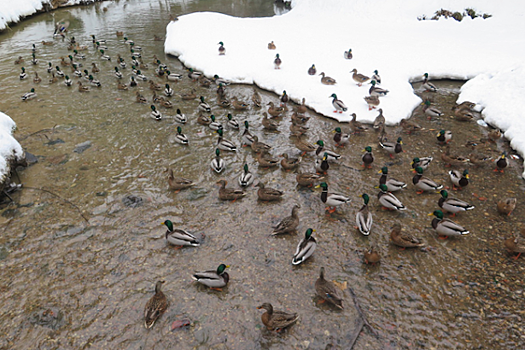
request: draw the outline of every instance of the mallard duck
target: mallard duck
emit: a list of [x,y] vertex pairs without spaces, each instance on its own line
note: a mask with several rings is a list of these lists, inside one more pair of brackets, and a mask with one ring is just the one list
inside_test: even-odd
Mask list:
[[249,124],[247,120],[246,119],[244,123],[245,127],[242,137],[242,144],[250,147],[254,140],[254,136],[249,130]]
[[264,152],[257,153],[256,159],[258,162],[260,167],[274,167],[279,165],[279,160],[272,157],[267,151],[262,151]]
[[201,87],[209,88],[211,86],[212,82],[211,80],[207,78],[203,75],[204,76],[199,77],[198,82]]
[[299,316],[295,313],[289,313],[282,311],[274,311],[272,305],[269,303],[265,303],[260,306],[256,309],[264,309],[267,311],[262,314],[261,319],[264,325],[270,330],[275,330],[278,332],[289,326],[293,324],[298,320]]
[[357,72],[357,69],[354,68],[350,73],[354,73],[352,75],[353,80],[357,83],[358,86],[363,86],[361,85],[371,79],[369,77]]
[[274,61],[274,68],[276,69],[280,69],[280,67],[282,63],[282,61],[279,55],[280,54],[276,54]]
[[42,45],[46,46],[50,46],[54,45],[54,42],[50,41],[45,41],[43,40],[41,41]]
[[226,50],[222,41],[218,43],[219,47],[218,49],[219,55],[225,55]]
[[66,67],[70,66],[71,64],[71,62],[66,61],[65,57],[61,57],[61,63],[60,61],[61,66]]
[[116,31],[116,36],[118,37],[122,37],[124,35],[123,32],[124,31]]
[[31,88],[30,92],[25,93],[21,98],[24,101],[26,101],[37,97],[37,95],[34,88]]
[[413,158],[411,165],[414,170],[417,167],[421,167],[425,171],[433,160],[433,157],[431,156],[427,156],[429,157],[417,157]]
[[432,226],[436,231],[440,237],[458,236],[465,235],[469,234],[469,231],[464,228],[460,225],[449,219],[444,219],[442,210],[435,210],[434,212],[427,215],[432,215],[436,216],[432,221]]
[[474,116],[471,111],[465,108],[458,108],[454,109],[454,115],[456,120],[461,121],[470,121],[474,119]]
[[424,76],[423,84],[422,82],[422,87],[425,91],[430,92],[437,92],[437,90],[436,86],[429,82],[428,79],[428,73],[424,73],[423,78]]
[[131,44],[133,43],[134,45],[134,41],[130,39],[129,39],[126,37],[123,38],[125,43],[127,44]]
[[174,117],[174,119],[178,122],[182,124],[186,124],[187,120],[187,119],[186,115],[182,113],[180,109],[177,109],[176,114]]
[[220,289],[228,284],[229,280],[229,276],[225,269],[230,267],[230,265],[220,264],[216,270],[210,270],[196,273],[192,275],[193,279],[202,284],[213,289]]
[[424,247],[425,243],[420,239],[409,234],[405,233],[401,233],[402,229],[401,224],[395,223],[390,234],[390,238],[391,242],[397,246],[404,248],[411,248]]
[[254,186],[259,187],[259,188],[257,192],[258,198],[259,200],[268,201],[273,201],[280,200],[284,194],[285,193],[281,191],[273,188],[265,187],[264,183],[260,181],[259,183]]
[[452,183],[453,183],[453,189],[457,189],[455,188],[461,189],[469,184],[469,174],[468,169],[466,169],[462,172],[461,172],[457,170],[453,170],[449,171],[449,175]]
[[249,105],[247,103],[240,101],[239,102],[235,96],[231,98],[231,103],[234,109],[237,110],[244,110],[248,109]]
[[333,161],[341,159],[341,155],[334,152],[325,148],[324,143],[324,141],[320,140],[319,139],[316,143],[318,146],[315,152],[317,158],[322,158],[326,152],[328,161]]
[[158,121],[162,120],[162,114],[158,111],[154,105],[151,105],[150,107],[152,111],[151,110],[150,117]]
[[224,108],[229,108],[231,105],[231,101],[227,98],[224,96],[220,98],[219,98],[217,102],[218,106]]
[[199,239],[195,236],[187,231],[183,229],[174,229],[173,224],[170,220],[166,220],[161,224],[166,225],[167,229],[165,236],[166,241],[170,244],[178,246],[193,246],[195,247],[200,245]]
[[397,210],[399,211],[406,210],[406,208],[392,193],[388,192],[387,187],[384,183],[379,186],[380,190],[380,191],[377,196],[380,204],[385,208],[392,210]]
[[[76,65],[74,65],[71,67],[71,71],[73,75],[74,76],[80,78],[82,77],[82,72],[78,69],[77,69]],[[89,80],[89,72],[86,70],[83,71],[86,72],[86,77],[85,75],[86,80]]]
[[299,186],[312,187],[316,182],[324,180],[324,177],[318,174],[314,173],[298,173],[296,176],[296,180]]
[[16,64],[20,64],[24,62],[25,61],[23,57],[21,56],[19,56],[15,61],[14,63]]
[[168,181],[169,189],[177,191],[188,188],[194,185],[193,181],[180,177],[175,177],[171,168],[169,168],[168,171]]
[[340,194],[334,193],[328,193],[328,186],[326,182],[323,182],[316,186],[316,188],[322,188],[323,190],[321,196],[321,201],[329,207],[327,209],[329,213],[335,212],[337,206],[350,202],[352,200],[348,197]]
[[370,264],[375,265],[375,264],[380,262],[380,255],[375,251],[374,247],[371,247],[370,249],[364,252],[364,260],[366,264]]
[[285,90],[284,90],[280,98],[281,104],[281,106],[285,105],[289,100],[289,96],[287,94]]
[[275,50],[276,48],[276,46],[272,40],[269,44],[268,42],[268,49],[271,50]]
[[260,108],[262,104],[262,100],[260,95],[254,88],[253,93],[251,99],[254,105],[255,106],[259,108]]
[[172,72],[168,70],[165,75],[167,80],[170,81],[174,82],[178,82],[182,80],[182,76],[181,74],[171,73]]
[[297,204],[296,203],[292,209],[292,212],[290,216],[286,217],[282,220],[274,227],[274,232],[273,230],[272,235],[275,235],[288,233],[295,232],[299,224],[300,219],[299,221],[298,210],[300,209],[300,205]]
[[292,124],[299,125],[306,125],[306,124],[310,118],[311,117],[307,117],[304,115],[300,114],[295,111],[293,112],[291,116],[291,120]]
[[227,86],[231,84],[231,81],[228,80],[224,78],[222,78],[218,75],[216,73],[213,77],[213,80],[217,86],[218,85]]
[[359,230],[363,235],[368,236],[371,230],[373,221],[372,214],[369,210],[368,204],[369,202],[369,195],[365,193],[360,196],[363,198],[364,204],[361,208],[356,215],[356,224]]
[[518,255],[514,257],[517,260],[521,254],[521,253],[525,253],[525,239],[522,235],[525,234],[525,230],[523,229],[521,230],[521,236],[519,233],[515,233],[514,236],[509,238],[504,241],[505,248],[511,253],[518,253]]
[[227,182],[227,181],[222,179],[217,182],[217,184],[220,185],[218,197],[222,200],[236,200],[241,198],[245,196],[247,194],[242,190],[230,188],[226,188]]
[[128,90],[128,86],[125,84],[123,84],[119,82],[117,85],[117,89],[120,90],[122,90],[127,91]]
[[90,91],[89,87],[83,85],[82,82],[78,81],[77,83],[79,86],[78,90],[80,91],[78,92],[88,92]]
[[380,103],[379,97],[377,96],[368,96],[364,97],[365,102],[368,104],[369,110],[369,111],[376,108]]
[[272,117],[279,117],[284,111],[285,113],[284,108],[280,107],[276,107],[273,102],[270,101],[267,105],[269,105],[270,106],[267,111]]
[[357,117],[355,113],[352,113],[351,116],[352,116],[352,120],[350,122],[350,126],[353,131],[353,133],[359,133],[368,130],[368,128],[364,126],[361,122],[357,121],[356,118]]
[[210,165],[213,170],[217,173],[219,173],[223,171],[225,167],[225,161],[221,158],[220,157],[220,151],[217,147],[215,151],[216,157],[211,161]]
[[53,73],[55,69],[53,67],[51,62],[48,62],[48,66],[46,70],[49,74]]
[[170,84],[165,84],[164,94],[168,97],[171,97],[173,95],[174,91],[169,85]]
[[156,83],[151,80],[150,79],[149,89],[155,91],[159,91],[163,90],[163,87],[159,84]]
[[448,212],[453,214],[453,216],[460,212],[474,209],[475,207],[464,201],[448,196],[448,192],[445,190],[441,190],[440,193],[442,197],[439,199],[438,204],[439,207]]
[[346,106],[343,102],[342,100],[338,99],[336,94],[334,93],[329,97],[333,98],[332,103],[333,106],[335,110],[334,109],[334,113],[338,113],[337,112],[341,113],[347,111],[348,108]]
[[142,95],[141,95],[139,91],[136,91],[136,102],[141,103],[147,103],[147,99]]
[[212,121],[211,117],[206,116],[200,113],[197,119],[197,123],[203,125],[207,126],[211,124],[212,122]]
[[419,167],[415,167],[416,173],[413,178],[413,184],[420,190],[416,193],[420,194],[426,191],[435,191],[439,190],[444,187],[443,186],[443,185],[438,184],[429,178],[424,176],[423,175],[423,169]]
[[447,144],[445,150],[441,155],[441,159],[445,164],[445,166],[464,166],[467,161],[468,163],[468,158],[456,155],[451,155],[450,152],[450,146],[451,145]]
[[329,170],[328,156],[326,152],[325,151],[322,158],[317,158],[315,164],[315,168],[318,173],[327,174],[328,168]]
[[311,75],[315,75],[316,73],[316,68],[314,64],[308,69],[308,74]]
[[447,131],[443,130],[440,130],[436,136],[437,139],[440,144],[443,144],[448,143],[451,141],[452,137],[452,132],[448,130]]
[[162,280],[156,282],[155,289],[155,295],[151,297],[145,306],[144,312],[145,324],[145,328],[148,329],[152,327],[155,323],[162,315],[166,310],[169,305],[167,298],[161,290],[162,284],[166,282]]
[[426,100],[424,104],[424,108],[423,109],[424,113],[428,116],[428,120],[439,117],[443,116],[444,114],[442,111],[437,108],[431,106],[431,102],[428,100]]
[[159,97],[158,98],[158,102],[162,107],[167,108],[173,108],[173,104],[168,100],[161,96]]
[[316,239],[311,235],[315,230],[308,228],[305,233],[305,237],[300,241],[297,247],[292,260],[292,265],[299,265],[311,256],[314,252],[316,248],[317,244]]
[[289,128],[292,136],[300,137],[301,136],[305,134],[309,129],[309,127],[303,125],[297,124],[296,124],[292,122]]
[[141,53],[137,52],[136,52],[134,48],[130,48],[130,53],[131,55],[136,57],[137,58],[141,58]]
[[61,70],[59,66],[56,66],[55,69],[56,76],[62,78],[65,76],[65,73],[61,71]]
[[371,80],[371,85],[372,85],[369,90],[369,95],[372,96],[380,97],[385,96],[388,94],[389,90],[381,88],[376,86],[376,82],[375,80]]
[[353,58],[352,49],[348,49],[350,50],[344,52],[344,58],[347,59],[351,59]]
[[303,114],[307,112],[307,106],[305,104],[305,98],[302,98],[302,103],[296,107],[295,106],[295,111],[300,114]]
[[137,82],[136,82],[134,77],[132,76],[131,75],[130,80],[129,86],[131,87],[135,87],[137,86]]
[[182,133],[182,128],[179,126],[177,126],[177,133],[174,138],[177,143],[184,145],[188,145],[189,143],[189,141],[186,135]]
[[333,138],[337,145],[338,146],[342,147],[348,144],[349,144],[350,136],[349,134],[343,133],[340,127],[336,127],[334,131],[335,131],[335,134]]
[[383,115],[383,111],[380,107],[380,109],[378,109],[379,114],[376,117],[373,124],[373,129],[377,131],[381,131],[384,130],[385,121],[385,117]]
[[118,67],[114,67],[115,72],[114,74],[117,79],[121,79],[123,78],[123,74],[119,71]]
[[472,164],[478,167],[481,167],[486,165],[494,159],[491,156],[474,152],[476,153],[470,153],[468,156],[468,161]]
[[377,84],[381,84],[381,78],[378,72],[378,70],[374,70],[373,74],[371,78],[372,80],[376,81]]
[[399,136],[396,142],[397,143],[380,140],[379,145],[390,154],[390,157],[393,158],[393,154],[395,154],[403,152],[402,147],[402,138],[400,137]]
[[382,174],[379,180],[379,184],[384,184],[387,186],[387,190],[390,192],[395,192],[403,189],[407,187],[407,184],[405,183],[392,178],[387,179],[388,173],[388,167],[384,166],[380,171]]
[[199,109],[200,110],[208,113],[211,112],[211,108],[209,104],[205,101],[203,96],[200,96],[200,102],[198,107]]
[[64,80],[64,84],[69,87],[72,86],[72,81],[68,75],[66,75]]
[[25,68],[23,67],[21,67],[21,72],[19,76],[19,79],[22,80],[27,79],[28,76],[26,72],[25,73]]
[[292,170],[296,168],[300,165],[302,159],[301,157],[297,158],[290,158],[287,153],[284,153],[280,156],[284,158],[281,161],[281,165],[283,169],[288,170]]
[[104,50],[102,49],[99,50],[100,54],[100,59],[108,61],[111,61],[111,57],[108,55],[106,55]]
[[314,152],[317,148],[317,147],[301,137],[296,137],[294,143],[297,148],[301,151],[303,152],[302,156],[308,152]]
[[[148,78],[143,74],[142,74],[141,70],[137,70],[136,75],[137,80],[142,81],[148,81]],[[162,87],[160,87],[160,90],[162,90]],[[155,85],[154,85],[155,87],[157,86]]]
[[267,151],[272,148],[272,147],[265,143],[259,141],[258,136],[254,135],[253,134],[253,138],[252,142],[250,146],[253,151],[257,153],[264,152],[262,151]]
[[410,121],[406,119],[402,119],[400,122],[400,126],[401,126],[405,133],[410,134],[419,131],[423,129],[420,125],[412,121]]
[[195,89],[192,89],[192,90],[188,92],[184,92],[180,94],[181,98],[181,99],[186,100],[192,100],[196,98],[197,97],[195,91],[196,93]]
[[237,149],[236,145],[231,141],[223,138],[223,130],[224,129],[220,128],[216,131],[219,135],[217,143],[217,148],[221,149],[222,150],[235,152]]
[[227,101],[226,95],[226,91],[222,84],[219,84],[216,91],[218,99],[226,99]]
[[498,213],[505,215],[510,216],[512,212],[515,208],[517,203],[517,199],[515,198],[503,198],[497,202],[497,209]]
[[227,114],[227,120],[228,118],[227,125],[231,128],[237,130],[241,129],[240,128],[238,121],[236,119],[235,120],[231,114]]
[[496,172],[498,171],[502,173],[504,172],[504,168],[506,168],[508,164],[508,162],[506,158],[506,152],[504,152],[501,156],[496,162],[496,169],[493,170]]
[[101,87],[101,84],[99,80],[93,79],[95,78],[91,75],[89,75],[89,81],[91,85],[97,87]]
[[336,84],[336,80],[328,76],[327,75],[326,77],[324,72],[322,72],[318,75],[322,76],[321,81],[322,84],[327,85],[334,85]]
[[362,159],[363,162],[362,167],[367,168],[372,168],[372,164],[374,160],[374,157],[372,152],[372,148],[370,146],[366,146],[364,150],[365,153],[363,154]]
[[40,83],[43,80],[39,77],[38,72],[34,72],[35,74],[35,78],[34,76],[33,82],[36,84]]
[[222,124],[216,121],[216,119],[214,115],[210,115],[209,119],[211,120],[209,124],[208,123],[209,128],[216,131],[223,128]]
[[56,77],[54,72],[51,73],[52,75],[51,79],[49,79],[49,83],[52,84],[57,82],[58,80],[58,78]]
[[268,118],[268,114],[265,112],[262,113],[263,117],[263,118],[261,122],[264,128],[268,130],[274,131],[278,130],[278,128],[279,124],[275,121],[271,119]]
[[86,56],[85,55],[78,52],[79,51],[75,49],[74,51],[73,49],[74,53],[74,57],[78,59],[86,59]]
[[[118,57],[118,63],[121,69],[126,69],[127,65],[125,61],[122,57],[119,56],[121,55],[117,55]],[[139,65],[140,67],[140,64]],[[142,67],[141,68],[142,70]]]
[[492,129],[487,135],[489,139],[493,142],[496,142],[501,138],[502,134],[500,129]]
[[336,287],[334,283],[325,279],[324,275],[325,271],[324,267],[320,267],[320,273],[319,277],[315,283],[315,288],[317,293],[319,297],[340,309],[344,309],[342,302],[343,298],[342,291],[337,287]]
[[194,82],[198,80],[203,74],[202,72],[196,71],[195,71],[191,68],[189,68],[188,71],[188,77]]
[[239,177],[238,180],[240,186],[242,187],[246,187],[252,184],[254,180],[254,175],[249,171],[248,167],[249,166],[245,163],[243,167],[243,171]]

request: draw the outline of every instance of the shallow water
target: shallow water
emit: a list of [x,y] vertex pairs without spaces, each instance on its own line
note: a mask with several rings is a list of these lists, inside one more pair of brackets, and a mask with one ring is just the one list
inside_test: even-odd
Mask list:
[[[319,191],[296,187],[295,173],[258,167],[251,149],[244,148],[233,154],[222,153],[228,165],[224,173],[217,176],[209,167],[217,137],[208,127],[197,124],[197,101],[170,100],[191,118],[182,128],[191,140],[189,148],[170,142],[175,132],[174,110],[159,108],[166,117],[160,123],[149,118],[149,106],[135,103],[135,90],[119,91],[112,73],[115,63],[101,61],[92,48],[89,34],[108,40],[108,55],[121,54],[129,62],[128,47],[114,32],[123,31],[144,49],[143,58],[151,67],[143,73],[156,81],[151,60],[154,54],[174,72],[185,73],[179,61],[163,54],[163,41],[152,41],[153,35],[162,36],[170,14],[227,8],[228,13],[246,16],[272,15],[273,9],[268,3],[239,1],[230,6],[213,2],[120,1],[62,10],[37,16],[0,35],[0,109],[12,117],[18,125],[16,135],[25,149],[38,156],[40,162],[18,173],[25,189],[11,195],[16,202],[2,206],[0,248],[1,282],[0,349],[85,349],[89,348],[144,349],[303,349],[346,348],[357,321],[349,291],[345,291],[345,310],[340,312],[316,301],[314,285],[320,266],[325,266],[328,278],[349,283],[379,338],[366,329],[359,336],[355,349],[454,348],[523,348],[523,258],[514,261],[504,250],[503,242],[519,225],[524,213],[521,203],[509,218],[496,215],[495,201],[504,196],[518,196],[523,190],[521,162],[513,160],[503,175],[492,171],[493,164],[483,168],[470,167],[471,184],[454,195],[477,206],[473,212],[459,214],[454,220],[471,230],[469,236],[439,241],[431,227],[429,213],[437,208],[438,193],[417,195],[411,181],[410,162],[414,156],[434,155],[435,161],[424,175],[451,187],[435,135],[441,129],[453,130],[452,152],[468,155],[464,142],[482,137],[489,131],[473,122],[463,123],[448,117],[462,83],[444,81],[438,94],[424,93],[416,83],[415,92],[429,98],[447,114],[444,118],[428,120],[419,107],[411,118],[426,129],[407,136],[400,127],[386,127],[390,140],[402,135],[405,152],[391,159],[378,146],[375,131],[352,136],[350,146],[336,149],[344,156],[340,164],[331,166],[327,180],[331,190],[351,195],[353,202],[326,216]],[[19,81],[20,66],[12,64],[20,54],[29,60],[31,43],[50,39],[54,18],[71,20],[71,34],[90,47],[83,62],[87,69],[95,61],[102,71],[96,75],[104,87],[83,94],[60,83],[49,85],[45,62],[60,63],[59,57],[69,54],[66,42],[56,41],[53,46],[38,45],[39,66],[25,65],[30,75],[36,68],[44,82]],[[280,119],[279,133],[264,132],[258,108],[242,112],[217,107],[215,88],[205,89],[185,78],[180,84],[171,84],[177,93],[194,88],[211,103],[218,120],[224,123],[228,112],[240,121],[249,120],[253,132],[272,146],[272,155],[299,155],[289,131],[291,113]],[[286,191],[280,203],[258,202],[255,187],[248,188],[246,197],[233,203],[218,200],[216,181],[225,178],[233,188],[245,161],[260,182]],[[376,201],[379,168],[388,164],[390,175],[408,183],[408,188],[397,196],[409,209],[401,213],[384,212]],[[255,308],[264,302],[300,314],[300,321],[282,334],[267,331],[260,320],[261,312]],[[143,328],[143,309],[159,278],[166,281],[163,287],[171,306],[150,331]],[[201,247],[175,250],[164,241],[164,219],[205,236]],[[230,284],[221,292],[207,290],[191,281],[192,272],[216,268],[221,263],[229,264]],[[390,227],[398,221],[406,231],[421,237],[433,248],[428,251],[401,250],[389,243]],[[331,131],[339,124],[347,133],[350,126],[310,113],[308,140],[323,139],[330,148],[335,149]],[[319,246],[311,259],[296,268],[290,264],[296,246],[307,227],[315,228]],[[362,204],[360,193],[370,193],[374,225],[370,237],[364,237],[354,229],[355,214]],[[301,204],[299,234],[271,238],[271,226],[289,214],[294,203]],[[167,190],[166,167],[197,182],[195,188],[176,193]],[[378,266],[364,265],[363,252],[374,244],[383,258]],[[228,86],[228,94],[250,102],[253,86]],[[371,170],[361,168],[362,149],[369,144],[374,149],[375,161]],[[504,139],[482,151],[496,158],[505,150],[512,152]],[[19,97],[34,86],[39,98],[23,103]],[[225,137],[240,146],[241,133],[226,128]],[[122,202],[129,195],[139,196],[143,201],[133,209]],[[171,331],[173,321],[189,318],[191,326]],[[301,170],[313,171],[314,156],[305,155]],[[278,96],[260,90],[264,103],[278,102]],[[152,93],[145,82],[137,88],[150,100]],[[75,152],[76,146],[89,140],[92,145],[81,153]],[[488,198],[480,201],[474,194]]]

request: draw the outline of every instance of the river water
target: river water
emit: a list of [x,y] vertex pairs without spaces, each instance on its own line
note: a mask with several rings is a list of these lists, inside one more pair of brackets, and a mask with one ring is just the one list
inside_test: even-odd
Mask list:
[[[272,155],[299,155],[289,131],[291,111],[281,119],[278,133],[262,130],[260,108],[237,111],[217,107],[215,89],[201,87],[187,79],[172,85],[176,92],[171,102],[191,119],[182,129],[191,140],[187,148],[173,142],[176,126],[174,109],[158,108],[166,116],[160,123],[149,118],[149,105],[135,103],[135,89],[151,101],[152,93],[146,82],[128,91],[118,90],[113,70],[117,53],[129,62],[128,46],[115,33],[121,30],[143,48],[143,59],[150,67],[142,72],[158,83],[166,82],[154,76],[153,54],[175,73],[186,73],[178,59],[163,55],[163,41],[153,41],[154,34],[163,38],[170,13],[178,15],[198,11],[219,11],[240,16],[268,16],[282,12],[269,1],[174,1],[132,0],[99,3],[89,7],[77,7],[35,16],[0,34],[0,109],[13,118],[19,127],[15,133],[25,150],[37,156],[39,162],[17,173],[25,188],[11,195],[15,203],[4,202],[1,208],[0,263],[0,349],[346,349],[352,337],[358,317],[347,287],[343,312],[317,302],[314,284],[323,265],[328,278],[351,286],[377,336],[365,328],[356,342],[355,349],[501,349],[524,348],[523,259],[514,260],[505,250],[502,242],[520,227],[524,211],[519,198],[523,190],[521,160],[512,160],[503,174],[493,172],[494,162],[484,167],[470,166],[471,184],[454,195],[475,205],[476,209],[453,218],[472,232],[468,236],[440,241],[429,223],[440,194],[417,194],[411,181],[410,163],[413,157],[432,155],[436,159],[424,175],[452,187],[435,136],[440,129],[453,130],[452,151],[467,156],[466,141],[486,136],[489,129],[472,122],[458,122],[449,116],[462,82],[438,82],[441,92],[430,95],[414,84],[416,94],[430,97],[446,116],[429,120],[418,106],[411,119],[426,128],[409,136],[398,126],[386,128],[390,139],[403,137],[405,151],[392,159],[377,146],[377,134],[372,130],[351,137],[350,145],[336,150],[343,155],[342,162],[331,165],[327,179],[331,190],[349,195],[353,200],[333,214],[325,213],[319,190],[297,187],[294,172],[259,167],[249,147],[223,155],[228,167],[219,176],[209,168],[218,134],[197,123],[197,100],[183,101],[177,94],[194,88],[209,101],[218,120],[225,125],[228,112],[241,122],[248,119],[253,133],[272,146]],[[66,42],[51,39],[54,20],[66,19],[71,22],[70,35],[89,47],[82,62],[88,70],[94,61],[102,71],[95,76],[104,85],[85,94],[60,82],[50,85],[47,62],[60,66],[60,57],[70,54]],[[255,187],[248,187],[246,197],[233,203],[219,201],[217,181],[225,178],[233,188],[245,162],[259,181],[286,192],[279,202],[258,202]],[[407,182],[409,187],[397,196],[409,209],[401,213],[382,211],[376,199],[379,169],[387,164],[391,176]],[[280,334],[264,329],[257,306],[269,301],[276,309],[299,313],[299,322]],[[151,330],[144,329],[143,309],[154,292],[155,281],[160,280],[171,305]],[[169,219],[177,226],[205,237],[200,247],[175,249],[165,242],[163,221]],[[221,292],[207,289],[191,280],[192,272],[215,269],[221,262],[229,265],[230,284]],[[346,133],[350,127],[309,112],[307,140],[322,140],[334,150],[333,129],[340,125]],[[390,227],[396,222],[431,246],[426,250],[400,250],[389,242]],[[308,227],[314,228],[318,246],[313,256],[300,266],[290,264],[296,246]],[[371,235],[365,238],[355,228],[355,214],[362,205],[361,193],[370,193],[374,223]],[[299,202],[301,223],[297,235],[270,236],[273,226],[290,213],[294,204]],[[196,182],[196,187],[176,193],[167,189],[166,167]],[[518,197],[518,206],[511,216],[499,216],[494,203],[502,197]],[[106,40],[111,62],[101,61],[91,43],[90,34]],[[504,151],[514,153],[503,138],[479,151],[496,158]],[[363,252],[373,245],[381,253],[381,263],[372,267],[363,263]],[[254,86],[228,86],[228,94],[249,102]],[[361,168],[362,148],[371,145],[376,159],[371,170]],[[20,66],[12,64],[17,56],[24,56],[30,79],[19,80]],[[300,171],[314,171],[314,155],[304,155]],[[241,133],[225,127],[225,137],[241,145]],[[277,95],[259,90],[264,103],[278,103]],[[39,97],[21,103],[20,96],[34,87]],[[31,43],[36,43],[39,65],[30,65]],[[190,326],[172,329],[180,320],[189,320]],[[39,85],[32,82],[35,70],[43,80]],[[53,41],[54,45],[42,46],[41,40]],[[130,68],[123,71],[128,82]]]

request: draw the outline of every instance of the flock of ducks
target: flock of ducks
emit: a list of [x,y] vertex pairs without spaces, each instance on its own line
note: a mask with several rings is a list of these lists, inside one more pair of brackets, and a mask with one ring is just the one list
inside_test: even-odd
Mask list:
[[[248,120],[240,124],[229,112],[224,123],[215,118],[213,111],[216,107],[229,108],[239,111],[264,108],[260,94],[254,89],[250,104],[228,95],[230,82],[216,75],[211,78],[188,67],[187,77],[203,88],[216,87],[218,105],[212,107],[203,96],[198,97],[195,88],[178,94],[184,100],[197,100],[197,123],[208,127],[218,134],[210,167],[214,173],[221,174],[228,165],[221,152],[238,152],[238,144],[225,138],[225,130],[240,131],[242,124],[241,144],[252,151],[261,168],[281,168],[286,171],[296,171],[303,163],[306,154],[312,154],[314,172],[297,172],[296,177],[297,185],[321,188],[320,201],[326,205],[328,213],[334,213],[338,207],[352,201],[349,196],[330,191],[327,178],[330,165],[340,161],[341,155],[325,147],[324,139],[311,144],[304,136],[308,131],[305,100],[295,106],[290,116],[291,101],[284,90],[279,103],[269,102],[261,116],[261,125],[267,131],[276,132],[283,117],[289,114],[291,119],[290,130],[294,146],[302,155],[295,157],[283,152],[278,158],[271,154],[272,147],[252,132]],[[121,33],[116,34],[129,48],[129,57],[106,55],[107,42],[92,36],[92,44],[106,71],[108,61],[113,63],[111,70],[120,91],[136,87],[138,82],[148,81],[153,94],[150,117],[159,121],[164,118],[155,104],[167,109],[173,107],[169,99],[176,94],[170,84],[184,80],[183,75],[173,73],[155,56],[152,62],[156,77],[164,82],[159,84],[141,73],[149,68],[142,59],[142,49]],[[444,217],[443,211],[452,214],[473,210],[474,206],[460,199],[451,197],[442,185],[425,176],[424,172],[432,163],[433,157],[415,157],[412,162],[414,186],[418,192],[438,192],[442,195],[436,202],[439,208],[433,212],[432,226],[441,238],[467,235],[469,231],[456,222]],[[95,77],[101,70],[95,61],[91,65],[91,71],[82,68],[87,55],[80,53],[89,49],[88,45],[80,45],[72,36],[67,43],[73,54],[61,59],[59,64],[48,63],[47,71],[51,85],[60,81],[69,88],[73,83],[70,77],[76,78],[79,92],[88,92],[91,87],[99,88],[103,85]],[[218,199],[226,201],[240,200],[247,195],[246,189],[251,186],[257,187],[257,198],[262,201],[281,201],[285,192],[266,185],[253,174],[245,162],[237,181],[240,188],[227,187],[228,183],[225,179],[218,179]],[[392,211],[402,211],[407,209],[394,193],[407,189],[407,184],[388,176],[388,168],[383,166],[379,180],[377,200],[382,207]],[[297,322],[298,314],[274,310],[270,303],[264,303],[257,309],[264,309],[261,319],[268,329],[279,331]],[[155,284],[155,294],[147,303],[144,310],[145,327],[150,329],[170,305],[161,288],[164,280]],[[343,309],[343,292],[334,283],[325,279],[325,270],[323,266],[315,283],[317,295],[337,309]],[[220,264],[216,269],[193,273],[192,278],[207,287],[220,290],[228,284],[230,277],[226,270],[230,265]],[[171,245],[199,247],[202,238],[180,228],[176,228],[169,219],[161,223],[166,226],[165,240]],[[376,86],[382,82],[376,69],[372,78],[359,73],[353,68],[352,77],[358,85],[370,82],[369,96],[364,98],[371,110],[379,105],[379,97],[385,96],[389,91]],[[468,164],[481,165],[485,160],[477,157],[466,158],[450,154],[451,130],[441,130],[436,137],[438,143],[446,147],[442,159],[445,163],[456,167]],[[393,143],[386,138],[383,110],[379,109],[373,128],[380,133],[379,146],[392,158],[404,150],[401,136]],[[300,241],[291,260],[292,265],[299,265],[312,256],[317,246],[314,229],[308,228]],[[355,216],[356,228],[365,236],[371,235],[373,220],[369,207],[370,195],[362,193],[363,205]],[[402,231],[401,223],[396,223],[392,229],[390,237],[393,244],[403,248],[421,248],[426,244],[420,239]],[[300,222],[299,214],[300,204],[294,204],[290,215],[282,219],[273,229],[272,236],[296,232]],[[352,135],[367,131],[369,127],[358,122],[354,113],[350,126],[352,133],[344,133],[340,126],[334,129],[334,145],[341,147],[348,145]],[[190,119],[178,108],[174,120],[179,123],[174,140],[182,146],[190,146],[191,140],[181,129]],[[195,186],[194,181],[175,175],[173,169],[168,169],[168,185],[171,190],[179,191]],[[465,188],[469,183],[469,171],[450,170],[450,180],[455,189]],[[465,121],[473,119],[473,103],[465,103],[455,107],[454,114],[458,120]],[[525,253],[525,238],[517,235],[505,241],[505,246],[510,252]],[[499,213],[510,215],[517,203],[516,198],[506,198],[497,203]],[[370,169],[375,159],[371,147],[367,146],[362,157],[363,168]],[[444,115],[427,99],[423,111],[430,119]],[[349,110],[335,94],[331,94],[334,112],[342,113]],[[373,247],[364,253],[365,263],[380,262],[380,257]],[[409,134],[422,130],[417,124],[406,120],[401,123],[403,130]],[[437,88],[429,80],[426,72],[422,86],[426,92],[436,92]],[[502,173],[507,164],[505,153],[496,163],[496,170]],[[321,83],[327,85],[337,84],[335,80],[321,72]],[[37,49],[33,44],[31,64],[38,67]],[[23,101],[34,99],[36,95],[35,88],[22,96]],[[122,83],[124,76],[122,72],[130,69],[132,73],[127,84]],[[136,103],[149,103],[146,98],[136,91]],[[218,55],[226,55],[224,43],[219,41]],[[279,69],[282,62],[278,53],[274,61],[275,68]],[[28,74],[22,66],[20,80],[28,79]],[[318,74],[313,64],[308,70],[308,75]],[[42,80],[35,70],[34,84],[39,84]],[[352,59],[352,51],[344,52],[344,59]],[[276,50],[275,42],[270,42],[267,49]],[[23,64],[23,57],[19,57],[14,64]],[[72,72],[64,73],[60,66]]]

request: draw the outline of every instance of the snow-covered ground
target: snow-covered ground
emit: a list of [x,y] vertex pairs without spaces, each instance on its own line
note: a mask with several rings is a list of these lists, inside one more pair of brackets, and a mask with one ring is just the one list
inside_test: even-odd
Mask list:
[[[519,97],[525,94],[525,2],[517,0],[500,1],[486,0],[332,0],[320,2],[316,0],[294,0],[292,10],[284,15],[267,18],[236,18],[216,13],[196,13],[183,16],[168,25],[164,52],[177,56],[186,65],[202,71],[209,76],[216,74],[239,83],[254,83],[262,88],[281,94],[284,89],[296,101],[306,98],[307,105],[319,113],[343,121],[349,121],[351,113],[356,113],[359,120],[372,122],[378,112],[369,111],[363,97],[368,95],[369,84],[357,87],[350,72],[353,68],[370,77],[376,69],[382,77],[382,86],[391,92],[380,100],[388,124],[394,124],[408,116],[421,101],[414,93],[409,82],[420,80],[426,71],[432,79],[443,78],[470,79],[463,87],[458,102],[469,100],[479,105],[487,122],[502,129],[514,148],[523,156],[525,152],[525,109],[521,109]],[[450,18],[437,20],[417,20],[423,16],[430,18],[439,9],[464,12],[467,7],[493,16],[487,19],[466,17],[460,22]],[[348,111],[342,114],[334,114],[330,96],[334,92],[348,107]],[[337,85],[327,86],[320,83],[320,71],[336,79]],[[273,61],[277,52],[282,60],[281,69],[274,69]],[[218,55],[218,44],[223,41],[227,53],[223,56]],[[343,58],[343,53],[351,48],[354,55],[350,61]],[[307,75],[307,70],[314,63],[317,69],[316,76]],[[277,50],[268,50],[267,45],[271,40],[277,45]]]
[[21,146],[16,139],[12,136],[12,132],[13,132],[16,126],[15,122],[8,116],[0,111],[0,183],[3,182],[10,169],[9,166],[9,160],[14,159],[23,159],[24,153]]

